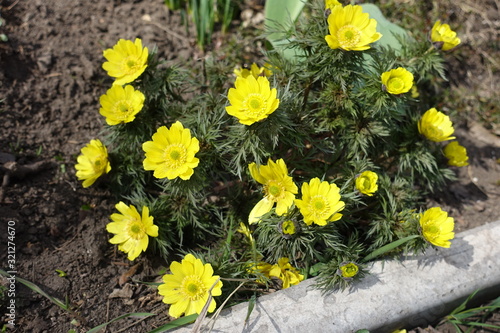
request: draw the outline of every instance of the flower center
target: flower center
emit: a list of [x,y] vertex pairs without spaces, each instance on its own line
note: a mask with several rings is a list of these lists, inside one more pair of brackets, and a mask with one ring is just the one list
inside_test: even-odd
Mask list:
[[139,60],[132,56],[128,56],[130,57],[125,58],[123,62],[123,71],[127,73],[127,74],[131,74],[135,72],[140,68],[140,65]]
[[370,189],[371,187],[371,182],[369,178],[365,177],[363,177],[363,179],[362,183],[364,188],[366,189]]
[[167,167],[172,169],[176,169],[180,167],[186,163],[187,155],[187,150],[185,146],[181,144],[172,144],[167,146],[164,152],[164,157],[165,163]]
[[118,110],[123,113],[128,113],[130,109],[131,109],[129,104],[124,102],[121,102],[118,106]]
[[404,86],[404,81],[400,78],[391,78],[388,83],[389,87],[393,90],[399,90],[403,88]]
[[189,275],[191,276],[186,276],[183,280],[180,288],[185,297],[189,298],[192,302],[197,300],[207,293],[207,290],[205,286],[202,282],[199,276],[195,275]]
[[261,104],[261,101],[257,99],[251,99],[249,103],[251,108],[256,109],[260,108]]
[[312,197],[309,205],[309,209],[316,218],[325,219],[329,217],[330,215],[330,208],[328,203],[322,195],[317,195],[313,197]]
[[284,198],[285,192],[285,188],[282,183],[275,180],[270,180],[264,188],[264,192],[266,196],[268,196],[270,200],[276,202]]
[[266,102],[263,98],[261,94],[255,93],[253,93],[248,96],[246,101],[248,112],[253,116],[259,116],[265,113],[266,107]]
[[439,228],[437,226],[433,225],[426,227],[426,233],[434,235],[438,234],[439,230]]
[[354,276],[358,273],[358,267],[354,264],[352,262],[341,267],[342,275],[343,277],[350,278]]
[[106,164],[104,161],[105,156],[101,155],[100,155],[94,160],[93,165],[94,173],[101,173],[104,168],[105,168]]
[[338,40],[341,47],[346,48],[350,48],[355,46],[360,42],[361,38],[361,34],[360,30],[356,27],[352,25],[345,25],[338,30],[337,35]]
[[130,222],[129,227],[129,233],[130,237],[137,240],[142,239],[146,235],[142,221],[139,221],[135,219]]
[[132,105],[128,102],[123,100],[115,104],[115,117],[120,120],[125,120],[133,110],[133,109]]
[[170,152],[170,156],[173,160],[177,160],[179,159],[181,155],[179,151],[174,150]]
[[427,131],[430,137],[434,139],[438,139],[442,137],[443,135],[441,129],[432,125],[428,127]]

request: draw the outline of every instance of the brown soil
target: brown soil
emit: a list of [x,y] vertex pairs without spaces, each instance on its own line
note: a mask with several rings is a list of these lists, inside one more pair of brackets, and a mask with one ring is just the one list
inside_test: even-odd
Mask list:
[[[50,295],[69,302],[73,310],[66,311],[18,283],[15,290],[15,332],[67,332],[71,329],[82,332],[124,314],[134,312],[154,312],[156,316],[140,321],[125,319],[108,326],[107,332],[146,332],[170,320],[155,290],[136,281],[158,281],[160,268],[168,266],[166,262],[153,263],[152,258],[143,256],[132,264],[109,243],[105,228],[115,203],[104,188],[83,189],[75,177],[74,163],[81,147],[97,136],[104,123],[98,112],[99,98],[110,86],[111,80],[101,68],[103,50],[113,46],[119,38],[132,39],[139,36],[147,46],[157,45],[160,57],[178,63],[195,62],[200,55],[192,35],[188,35],[179,15],[168,12],[162,1],[129,0],[99,1],[55,0],[1,1],[1,15],[4,20],[0,30],[9,40],[0,44],[0,167],[4,182],[0,190],[1,251],[0,267],[36,284]],[[446,208],[455,219],[457,232],[500,219],[500,166],[497,160],[500,156],[500,138],[477,123],[470,121],[456,132],[461,142],[468,149],[471,165],[458,170],[459,181],[450,185],[449,191],[430,200]],[[9,268],[6,245],[8,221],[15,221],[15,264]],[[468,78],[486,74],[484,69],[476,65],[454,85],[467,88],[473,83]],[[2,306],[0,325],[10,320]],[[28,166],[24,173],[12,171],[15,166]],[[5,292],[0,300],[4,307],[9,299]],[[457,67],[468,68],[465,58]],[[66,277],[60,277],[56,270],[65,271]],[[483,61],[485,56],[477,52],[475,56]],[[2,277],[2,285],[9,286]]]

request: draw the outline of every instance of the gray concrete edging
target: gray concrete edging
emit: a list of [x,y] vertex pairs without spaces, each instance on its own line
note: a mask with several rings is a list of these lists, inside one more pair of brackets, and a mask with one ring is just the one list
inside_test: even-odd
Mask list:
[[[449,249],[428,249],[423,256],[406,257],[401,261],[375,261],[370,269],[371,274],[348,290],[334,292],[322,295],[320,291],[311,287],[315,279],[309,279],[296,286],[267,295],[258,298],[247,324],[244,321],[247,315],[248,303],[243,303],[224,310],[217,319],[211,332],[216,333],[251,332],[268,333],[280,332],[335,333],[346,333],[355,332],[360,329],[367,329],[371,332],[388,333],[395,329],[409,327],[423,326],[447,314],[475,290],[480,289],[483,297],[500,296],[500,220],[464,232],[458,233]],[[191,332],[190,326],[174,331],[178,333]]]

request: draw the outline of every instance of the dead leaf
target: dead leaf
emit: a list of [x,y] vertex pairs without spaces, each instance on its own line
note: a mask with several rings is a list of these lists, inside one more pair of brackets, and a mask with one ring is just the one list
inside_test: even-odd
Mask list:
[[133,292],[131,284],[126,283],[122,289],[115,288],[108,297],[109,298],[126,298],[130,299],[133,295]]
[[129,278],[135,274],[137,270],[140,265],[140,263],[138,263],[130,268],[129,270],[121,275],[118,282],[120,286],[122,286],[127,282]]

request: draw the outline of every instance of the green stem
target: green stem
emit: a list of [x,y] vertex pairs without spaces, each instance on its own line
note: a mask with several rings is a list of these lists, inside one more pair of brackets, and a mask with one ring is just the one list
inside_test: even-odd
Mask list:
[[395,241],[383,246],[369,254],[364,258],[361,260],[361,264],[369,261],[396,248],[401,245],[413,239],[420,237],[420,235],[412,235]]

